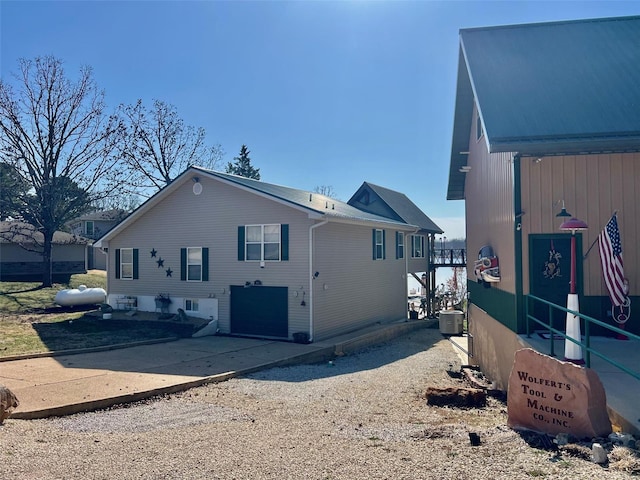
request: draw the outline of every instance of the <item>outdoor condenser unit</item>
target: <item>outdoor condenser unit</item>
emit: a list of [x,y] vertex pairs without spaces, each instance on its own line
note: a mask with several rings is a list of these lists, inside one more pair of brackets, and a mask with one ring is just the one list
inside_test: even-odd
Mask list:
[[446,311],[440,311],[439,316],[439,326],[441,334],[452,335],[457,335],[462,334],[463,330],[464,313],[459,310],[448,310]]

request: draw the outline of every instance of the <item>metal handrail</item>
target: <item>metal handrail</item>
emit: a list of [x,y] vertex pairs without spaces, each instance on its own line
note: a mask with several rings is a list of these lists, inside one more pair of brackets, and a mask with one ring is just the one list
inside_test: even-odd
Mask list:
[[[585,366],[590,368],[591,362],[591,353],[592,353],[617,368],[639,380],[640,380],[640,372],[633,371],[594,349],[591,346],[590,324],[594,324],[621,335],[640,341],[640,336],[634,334],[581,313],[566,308],[533,295],[526,295],[528,300],[525,303],[526,316],[527,320],[526,325],[526,331],[527,337],[531,337],[530,324],[529,319],[544,327],[551,332],[550,337],[550,355],[555,357],[554,342],[556,333],[566,339],[578,345],[586,351],[585,356]],[[552,313],[554,309],[577,316],[584,321],[585,328],[584,337],[584,343],[569,336],[564,332],[553,328],[551,324]],[[549,309],[549,323],[540,320],[529,314],[530,299],[548,305]]]
[[431,265],[438,266],[466,266],[466,248],[436,248],[431,251],[430,259]]

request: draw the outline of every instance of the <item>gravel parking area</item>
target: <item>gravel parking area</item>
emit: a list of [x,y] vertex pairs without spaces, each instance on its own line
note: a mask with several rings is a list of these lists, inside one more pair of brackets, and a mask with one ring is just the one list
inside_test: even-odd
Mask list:
[[[428,406],[423,393],[432,386],[467,386],[448,372],[460,372],[460,362],[450,343],[435,330],[427,328],[325,364],[270,369],[246,377],[196,388],[182,393],[101,411],[43,420],[8,420],[0,428],[0,479],[446,479],[523,479],[630,478],[631,451],[618,451],[604,467],[591,462],[585,450],[577,446],[549,450],[530,447],[531,437],[507,429],[506,404],[490,397],[486,408],[470,409]],[[471,446],[469,432],[480,435],[481,445]]]

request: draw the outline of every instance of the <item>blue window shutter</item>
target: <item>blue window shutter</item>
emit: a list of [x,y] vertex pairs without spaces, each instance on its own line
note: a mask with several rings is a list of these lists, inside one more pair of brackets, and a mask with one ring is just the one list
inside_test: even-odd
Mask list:
[[385,259],[386,259],[386,230],[382,230],[382,258]]
[[115,252],[115,276],[116,280],[121,278],[120,267],[120,249],[116,249]]
[[186,273],[187,269],[187,249],[185,248],[181,248],[180,251],[180,273],[181,281],[186,281],[187,277]]
[[133,279],[139,279],[139,249],[133,249]]
[[209,250],[207,247],[203,247],[202,250],[202,281],[208,281],[209,279]]
[[289,224],[281,224],[281,261],[289,261]]
[[396,230],[395,234],[396,242],[395,240],[396,246],[396,259],[399,259],[400,257],[400,232],[397,232]]
[[238,261],[244,261],[245,259],[245,227],[243,226],[238,226],[238,236],[237,251]]
[[372,256],[373,260],[376,260],[376,229],[373,229],[372,232],[372,248],[373,252]]

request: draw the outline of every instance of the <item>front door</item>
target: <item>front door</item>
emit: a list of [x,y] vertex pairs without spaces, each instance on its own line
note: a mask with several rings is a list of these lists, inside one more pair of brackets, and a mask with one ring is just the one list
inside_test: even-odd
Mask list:
[[[530,294],[566,308],[568,294],[570,290],[571,268],[571,234],[531,234],[529,238],[529,270]],[[582,263],[581,234],[576,234],[576,268],[577,276],[576,287],[579,295],[582,290]],[[537,318],[546,322],[549,322],[549,306],[540,302],[534,302],[533,315]],[[553,327],[564,332],[566,316],[565,312],[553,309],[551,318]],[[532,324],[533,329],[543,329],[542,326]]]

